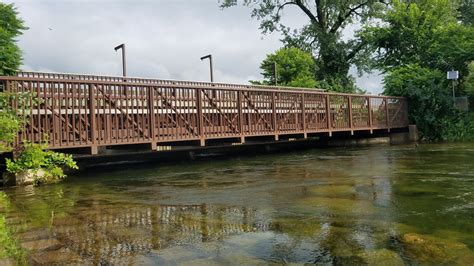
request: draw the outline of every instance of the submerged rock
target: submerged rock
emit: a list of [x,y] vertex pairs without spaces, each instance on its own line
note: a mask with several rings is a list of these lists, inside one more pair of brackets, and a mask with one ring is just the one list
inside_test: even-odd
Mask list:
[[320,214],[326,214],[331,216],[336,215],[353,215],[357,216],[364,215],[370,215],[376,212],[376,208],[371,202],[363,200],[348,199],[342,198],[316,197],[310,197],[304,199],[300,201],[300,205],[305,208],[316,208]]
[[315,186],[309,189],[310,193],[313,194],[328,197],[349,197],[353,196],[356,192],[355,187],[351,185],[318,185],[320,186]]
[[279,218],[275,219],[271,222],[271,226],[272,230],[283,233],[293,236],[300,237],[312,237],[321,233],[321,222],[314,220],[303,220],[295,218],[286,217],[284,218]]
[[460,242],[438,238],[433,236],[413,233],[408,233],[403,235],[401,240],[405,248],[406,254],[413,260],[422,263],[454,263],[459,258],[472,254],[472,251],[464,244]]
[[55,239],[38,239],[40,240],[35,240],[21,243],[21,247],[29,251],[43,251],[56,250],[60,248],[61,248],[62,244]]
[[46,251],[37,253],[30,256],[30,264],[39,265],[53,265],[64,264],[64,265],[68,264],[79,263],[82,261],[81,257],[67,249],[58,249],[60,250]]
[[0,258],[0,266],[12,266],[17,265],[17,263],[14,259],[10,258]]
[[363,252],[358,256],[363,259],[364,263],[368,264],[369,265],[380,265],[393,266],[404,265],[403,261],[399,255],[393,251],[385,249],[380,249],[376,250]]

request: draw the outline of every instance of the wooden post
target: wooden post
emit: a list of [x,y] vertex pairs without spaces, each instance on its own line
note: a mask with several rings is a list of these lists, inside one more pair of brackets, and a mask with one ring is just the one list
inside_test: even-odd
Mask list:
[[243,121],[242,102],[242,93],[240,90],[238,91],[237,92],[238,118],[239,123],[238,126],[240,138],[240,142],[243,143],[245,142],[245,139],[243,127]]
[[371,102],[371,98],[369,97],[367,97],[368,105],[368,114],[369,124],[370,132],[372,135],[373,131],[373,126],[372,115]]
[[301,93],[301,103],[302,115],[302,119],[303,133],[305,140],[307,137],[307,130],[306,125],[305,108],[305,94],[303,93]]
[[349,116],[349,122],[351,131],[351,135],[355,134],[354,133],[353,124],[353,119],[352,102],[352,96],[348,96],[348,100]]
[[199,130],[200,146],[205,146],[204,124],[203,113],[202,93],[202,89],[196,89],[196,94],[197,108],[198,122]]
[[272,95],[272,114],[273,122],[274,136],[276,141],[280,140],[279,139],[278,130],[277,118],[276,105],[276,92],[273,92]]
[[330,138],[332,135],[332,121],[330,105],[330,95],[326,95],[326,107],[327,121],[327,125]]
[[89,106],[90,126],[91,150],[91,154],[96,155],[94,154],[98,154],[98,150],[96,132],[96,114],[95,109],[96,111],[95,100],[95,96],[94,98],[95,92],[95,86],[91,84],[89,84]]
[[151,149],[155,151],[157,150],[157,145],[155,127],[156,127],[154,97],[154,87],[149,86],[151,87],[148,87],[148,104],[149,124],[149,138],[151,142]]

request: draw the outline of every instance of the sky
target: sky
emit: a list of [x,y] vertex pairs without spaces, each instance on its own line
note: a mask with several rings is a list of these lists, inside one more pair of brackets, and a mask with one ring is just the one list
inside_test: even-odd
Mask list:
[[[260,63],[266,56],[281,47],[280,34],[261,35],[258,21],[250,17],[251,8],[241,6],[220,10],[217,0],[16,0],[7,0],[6,3],[14,3],[29,29],[18,39],[18,43],[24,54],[22,70],[121,76],[121,52],[114,52],[114,47],[122,43],[126,44],[128,76],[164,79],[209,81],[209,63],[201,61],[200,57],[209,54],[213,56],[215,82],[243,83],[247,84],[249,80],[261,80]],[[353,75],[357,77],[357,85],[362,89],[374,94],[381,93],[381,78],[375,74],[358,77],[352,68]],[[296,27],[305,23],[307,19],[295,8],[289,8],[283,12],[283,19],[286,24]],[[351,28],[343,34],[350,36]]]

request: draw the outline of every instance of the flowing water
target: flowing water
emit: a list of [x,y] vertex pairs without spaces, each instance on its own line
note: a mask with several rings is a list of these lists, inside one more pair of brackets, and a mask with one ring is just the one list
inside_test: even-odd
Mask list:
[[466,265],[474,263],[474,144],[438,144],[414,146],[378,146],[359,148],[316,149],[273,155],[257,155],[203,160],[166,165],[140,165],[98,172],[82,172],[54,185],[8,189],[4,191],[10,202],[6,215],[8,224],[16,233],[24,247],[30,250],[30,259],[38,263],[121,264],[166,264],[171,265],[194,264],[249,264],[288,263],[401,265],[406,264],[455,264]]

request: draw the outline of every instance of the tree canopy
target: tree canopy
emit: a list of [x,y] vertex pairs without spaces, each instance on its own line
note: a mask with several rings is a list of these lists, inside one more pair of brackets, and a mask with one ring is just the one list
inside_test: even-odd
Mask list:
[[417,124],[424,138],[430,140],[454,140],[465,139],[469,136],[474,139],[474,121],[470,121],[469,118],[454,108],[454,100],[451,95],[451,87],[446,78],[446,71],[453,70],[460,71],[461,81],[457,87],[456,96],[462,95],[470,86],[469,65],[474,59],[474,28],[461,21],[459,17],[460,1],[440,0],[392,0],[390,9],[381,16],[378,21],[366,26],[358,35],[368,43],[367,51],[373,53],[368,63],[372,69],[378,69],[384,72],[384,94],[402,96],[408,98],[410,122]]
[[15,73],[19,67],[22,59],[21,52],[16,43],[16,37],[22,34],[22,31],[27,29],[24,24],[24,21],[18,17],[18,13],[13,5],[14,4],[10,4],[0,3],[0,75],[11,75]]
[[459,24],[456,19],[457,5],[451,0],[425,0],[411,1],[393,0],[391,9],[382,16],[381,21],[365,27],[364,31],[360,34],[369,45],[370,49],[374,54],[373,59],[370,63],[372,68],[380,69],[385,72],[395,67],[411,64],[415,64],[445,71],[453,69],[460,70],[464,77],[467,73],[467,64],[474,59],[474,28]]
[[[287,47],[296,47],[312,53],[315,58],[317,66],[315,76],[322,86],[328,89],[349,92],[355,92],[354,79],[348,74],[350,66],[364,60],[361,52],[367,43],[358,37],[350,39],[342,39],[342,31],[346,26],[356,21],[363,22],[372,17],[384,7],[381,0],[317,0],[313,1],[297,0],[243,0],[241,4],[254,7],[250,15],[261,21],[260,28],[264,34],[277,31],[283,34],[283,44]],[[307,19],[307,24],[297,29],[292,29],[281,22],[283,10],[291,6],[296,7]],[[234,0],[220,0],[221,7],[225,8],[237,5],[240,1]]]
[[275,85],[275,64],[276,62],[277,80],[277,84],[285,86],[296,87],[315,88],[317,84],[314,75],[315,75],[316,65],[314,60],[311,54],[294,47],[287,48],[282,48],[271,54],[267,55],[266,59],[264,59],[260,66],[264,80],[261,82],[252,82],[256,84]]

